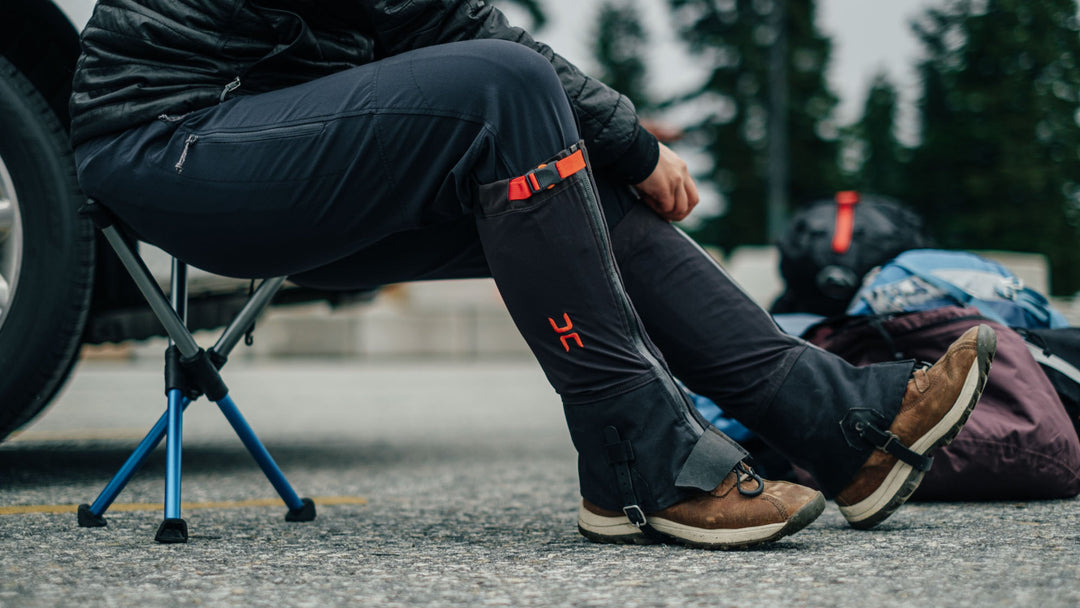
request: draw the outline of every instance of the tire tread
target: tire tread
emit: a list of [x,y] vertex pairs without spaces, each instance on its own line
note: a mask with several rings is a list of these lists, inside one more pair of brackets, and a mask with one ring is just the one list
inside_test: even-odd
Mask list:
[[[83,330],[89,313],[93,281],[95,259],[93,227],[88,220],[75,215],[72,275],[68,293],[70,297],[53,324],[58,329],[50,335],[51,345],[48,349],[43,364],[35,366],[4,394],[0,396],[0,440],[30,420],[44,409],[62,386],[75,364]],[[46,143],[57,153],[55,159],[63,165],[57,174],[63,178],[57,186],[61,195],[74,203],[82,197],[77,184],[73,154],[68,141],[68,134],[46,101],[23,74],[7,59],[0,55],[0,94],[11,94],[22,100],[37,120],[34,125],[42,130],[41,134]]]

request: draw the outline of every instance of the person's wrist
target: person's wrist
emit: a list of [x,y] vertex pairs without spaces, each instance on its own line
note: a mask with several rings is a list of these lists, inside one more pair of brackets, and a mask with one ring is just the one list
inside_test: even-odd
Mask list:
[[634,185],[641,183],[651,175],[656,168],[659,160],[659,142],[652,134],[640,125],[636,125],[636,131],[633,139],[622,156],[611,165],[614,172],[627,183]]

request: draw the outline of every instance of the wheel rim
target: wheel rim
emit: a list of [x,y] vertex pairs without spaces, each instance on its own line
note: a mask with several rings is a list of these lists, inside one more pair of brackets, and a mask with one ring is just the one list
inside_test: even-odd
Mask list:
[[0,328],[8,316],[11,304],[14,300],[21,264],[23,251],[21,218],[15,188],[2,157],[0,157]]

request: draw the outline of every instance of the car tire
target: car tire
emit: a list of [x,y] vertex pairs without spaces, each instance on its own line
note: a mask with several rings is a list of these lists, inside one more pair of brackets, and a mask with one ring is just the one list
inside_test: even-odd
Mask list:
[[0,440],[30,420],[47,405],[69,375],[74,364],[89,309],[93,280],[95,245],[92,224],[76,212],[83,199],[76,181],[73,158],[67,133],[45,100],[11,62],[0,56],[0,248],[0,436]]

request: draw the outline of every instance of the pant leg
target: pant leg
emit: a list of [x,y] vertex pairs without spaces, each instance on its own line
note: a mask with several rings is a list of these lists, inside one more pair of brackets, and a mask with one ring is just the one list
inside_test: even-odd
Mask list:
[[[641,508],[656,511],[718,484],[745,453],[734,443],[702,424],[645,337],[615,269],[591,174],[587,171],[503,214],[508,181],[574,144],[577,136],[572,111],[552,66],[537,53],[505,41],[474,41],[418,50],[280,91],[238,98],[175,121],[167,119],[120,135],[87,142],[76,151],[80,180],[87,193],[100,198],[142,237],[190,263],[215,272],[245,276],[297,275],[335,264],[392,236],[476,215],[477,232],[491,272],[517,325],[564,403],[571,434],[578,449],[583,496],[602,507],[616,509],[629,504],[609,455],[614,430],[621,459],[632,455],[631,470]],[[573,336],[589,347],[571,350]],[[572,318],[576,331],[562,332]]]
[[[394,283],[453,279],[490,278],[491,274],[479,237],[475,220],[471,215],[458,220],[393,234],[340,260],[290,277],[291,281],[310,287],[333,290],[367,290]],[[620,184],[617,178],[601,173],[596,174],[599,199],[608,231],[615,226],[630,209],[632,202],[618,192],[627,186]]]
[[369,290],[395,283],[452,279],[490,278],[491,274],[477,233],[475,219],[470,216],[457,221],[393,234],[344,258],[314,269],[290,276],[290,280],[300,285],[326,290]]
[[651,337],[663,353],[674,374],[692,390],[711,399],[800,466],[812,473],[827,493],[839,493],[873,448],[844,428],[852,411],[869,410],[882,428],[887,428],[898,412],[913,362],[899,362],[855,368],[836,356],[780,331],[767,313],[744,293],[718,264],[684,234],[642,205],[636,205],[612,231],[615,253],[629,293]]
[[520,173],[578,140],[575,123],[564,93],[539,90],[533,75],[551,65],[534,51],[506,41],[473,41],[420,49],[282,90],[237,97],[178,119],[168,119],[84,144],[76,151],[80,182],[87,193],[102,200],[142,237],[197,266],[222,274],[243,276],[292,275],[336,261],[394,234],[454,222],[473,214],[476,186]]
[[[684,393],[677,386],[644,329],[626,293],[616,265],[595,184],[584,150],[574,145],[543,164],[549,173],[563,176],[549,187],[535,186],[530,195],[515,196],[506,179],[480,187],[478,229],[491,271],[514,321],[562,399],[571,435],[579,454],[579,471],[584,498],[608,509],[639,507],[647,512],[662,509],[694,495],[696,491],[714,489],[746,453],[738,445],[702,421]],[[614,476],[613,465],[630,460],[630,475]],[[578,166],[565,176],[562,164],[574,165]],[[670,458],[655,458],[665,452]]]

